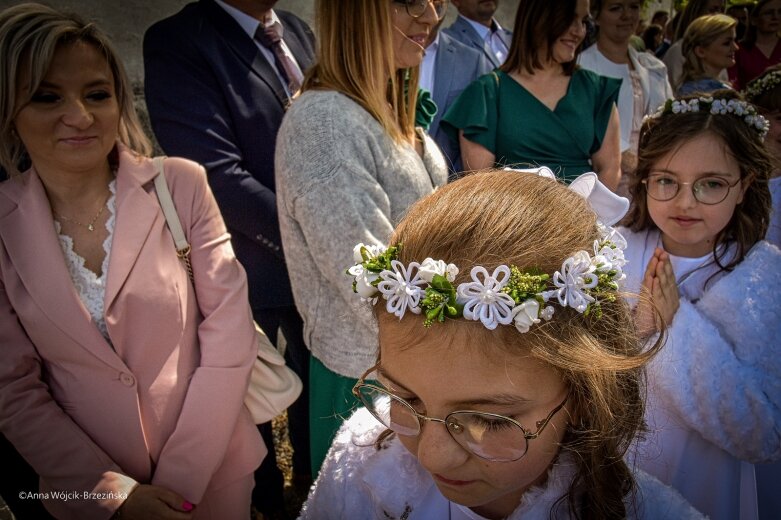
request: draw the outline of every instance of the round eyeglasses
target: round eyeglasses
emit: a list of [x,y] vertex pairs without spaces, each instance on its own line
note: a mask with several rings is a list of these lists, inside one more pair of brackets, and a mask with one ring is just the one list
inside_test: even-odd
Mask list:
[[664,174],[651,174],[648,178],[641,181],[645,186],[648,196],[657,201],[669,201],[676,197],[681,186],[689,185],[696,200],[702,204],[711,205],[719,204],[726,199],[731,189],[741,182],[740,178],[731,184],[723,178],[715,177],[704,177],[693,182],[679,182],[674,177]]
[[567,397],[542,420],[536,423],[537,431],[529,432],[514,419],[497,414],[468,410],[451,412],[443,419],[429,417],[416,411],[411,404],[378,385],[364,383],[362,377],[353,388],[353,393],[376,419],[387,428],[399,435],[408,436],[417,436],[421,432],[423,421],[436,422],[444,424],[449,434],[462,448],[483,459],[496,462],[509,462],[521,459],[527,452],[529,440],[537,438],[553,417],[566,403]]
[[420,18],[426,11],[429,4],[433,5],[438,20],[440,20],[444,17],[447,10],[448,2],[447,0],[393,0],[395,3],[404,5],[408,15],[415,19]]

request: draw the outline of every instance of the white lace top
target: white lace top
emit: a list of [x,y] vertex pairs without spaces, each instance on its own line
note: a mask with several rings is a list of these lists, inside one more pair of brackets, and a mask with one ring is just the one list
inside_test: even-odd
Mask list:
[[105,224],[108,234],[103,243],[105,255],[101,268],[101,276],[99,277],[92,271],[85,266],[85,260],[74,251],[72,237],[62,234],[60,223],[55,219],[54,223],[65,258],[69,273],[80,298],[102,335],[109,341],[107,329],[103,312],[106,280],[115,221],[115,207],[116,181],[112,180],[109,185],[111,194],[106,204],[109,211],[109,216]]

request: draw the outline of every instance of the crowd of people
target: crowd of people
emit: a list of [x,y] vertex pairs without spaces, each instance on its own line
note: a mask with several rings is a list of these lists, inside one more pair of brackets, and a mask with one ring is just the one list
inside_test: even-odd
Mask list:
[[[271,421],[256,425],[243,401],[258,354],[256,326],[262,329],[303,383],[304,393],[286,412],[292,447],[293,486],[309,496],[297,514],[306,519],[698,518],[756,520],[781,516],[781,359],[776,348],[781,329],[781,0],[725,4],[723,0],[690,0],[679,13],[656,12],[644,29],[641,0],[520,0],[511,31],[494,18],[498,0],[316,0],[315,30],[271,0],[198,0],[146,29],[143,45],[145,98],[154,137],[167,158],[158,161],[134,107],[133,92],[119,54],[101,28],[79,16],[29,2],[0,11],[0,199],[0,492],[19,519],[289,519]],[[159,186],[168,186],[188,244],[181,249]],[[452,26],[442,26],[449,8],[458,10]]]

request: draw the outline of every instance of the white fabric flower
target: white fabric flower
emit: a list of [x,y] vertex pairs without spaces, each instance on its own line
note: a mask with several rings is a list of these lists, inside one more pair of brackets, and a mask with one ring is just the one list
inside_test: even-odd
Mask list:
[[594,268],[590,255],[585,251],[580,251],[564,261],[561,271],[554,272],[553,283],[559,289],[543,292],[543,296],[546,300],[552,296],[556,296],[560,305],[571,307],[581,313],[585,312],[588,304],[596,300],[585,291],[595,287],[598,283],[598,277],[594,272]]
[[379,278],[379,274],[365,269],[362,265],[358,264],[348,269],[348,273],[355,277],[356,287],[356,291],[362,298],[369,299],[377,295],[378,289],[370,284],[378,278]]
[[531,325],[536,324],[540,322],[539,315],[539,303],[534,299],[529,299],[512,308],[512,315],[515,326],[518,331],[522,333],[525,333],[529,331]]
[[419,273],[420,277],[429,283],[431,283],[435,275],[440,275],[445,277],[448,281],[452,283],[460,270],[453,264],[447,264],[442,260],[435,260],[431,258],[427,258],[420,264]]
[[624,255],[623,250],[613,247],[598,240],[594,240],[594,256],[592,261],[595,267],[600,264],[602,265],[597,269],[601,272],[607,272],[614,269],[620,273],[622,272],[622,269],[626,262]]
[[391,262],[393,270],[383,270],[380,274],[381,281],[378,285],[379,290],[387,301],[386,309],[401,319],[407,309],[416,314],[420,314],[419,302],[425,290],[420,287],[426,284],[417,271],[421,265],[416,262],[411,262],[407,268],[396,259]]
[[361,254],[362,247],[368,251],[371,256],[375,258],[385,252],[387,248],[383,246],[379,245],[367,245],[362,243],[358,243],[354,248],[353,253],[353,261],[357,263],[365,262]]
[[487,270],[481,266],[474,266],[470,272],[473,282],[460,283],[457,289],[457,302],[464,305],[464,318],[471,320],[480,320],[487,329],[494,330],[498,324],[507,325],[513,321],[512,309],[515,305],[514,300],[507,294],[501,292],[509,280],[511,275],[510,268],[505,265],[501,265],[494,270],[493,274],[489,276]]

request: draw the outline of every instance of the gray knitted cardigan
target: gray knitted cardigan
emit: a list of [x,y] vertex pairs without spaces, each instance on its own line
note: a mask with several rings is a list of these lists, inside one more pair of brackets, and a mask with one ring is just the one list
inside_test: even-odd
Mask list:
[[291,106],[284,119],[277,138],[275,163],[277,202],[283,246],[296,305],[304,321],[304,338],[313,355],[332,371],[356,379],[375,362],[377,353],[377,328],[368,306],[352,291],[350,278],[344,273],[353,263],[353,248],[358,242],[387,245],[393,229],[410,205],[447,181],[446,163],[433,141],[424,133],[424,157],[420,157],[412,146],[395,144],[378,122],[357,103],[336,91],[309,91],[300,96]]

